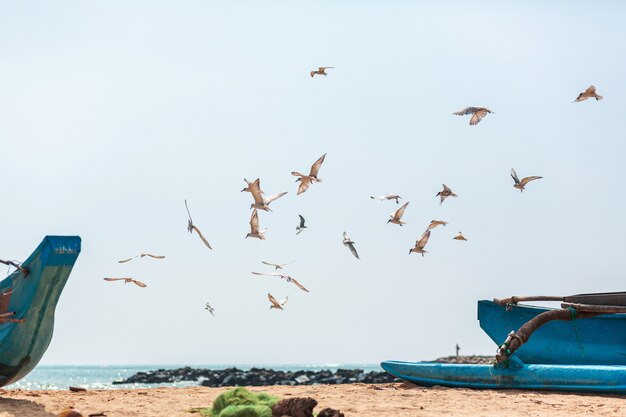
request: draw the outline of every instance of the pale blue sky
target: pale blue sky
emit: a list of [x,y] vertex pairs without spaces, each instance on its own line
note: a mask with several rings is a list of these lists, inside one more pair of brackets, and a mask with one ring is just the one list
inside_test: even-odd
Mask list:
[[[328,2],[228,2],[187,1],[19,2],[0,3],[0,138],[2,145],[0,238],[0,258],[25,259],[46,234],[80,234],[84,248],[58,305],[55,334],[43,364],[175,363],[371,363],[389,359],[418,360],[453,354],[456,342],[465,354],[491,354],[495,348],[476,322],[476,300],[518,294],[558,294],[624,290],[623,238],[626,201],[620,169],[626,155],[623,131],[626,64],[624,50],[626,5],[616,2]],[[261,178],[265,192],[290,191],[273,205],[274,213],[260,213],[261,225],[269,227],[266,241],[247,239],[250,195],[240,192],[244,178]],[[288,271],[312,291],[308,295],[275,278],[251,276],[250,271],[266,271],[260,260],[283,262],[294,260]],[[306,171],[323,152],[328,155],[319,175],[324,181],[297,198],[292,170]],[[373,201],[368,196],[396,192],[410,202],[402,228],[385,223],[396,204]],[[451,222],[433,231],[425,258],[407,253],[432,218]],[[474,127],[451,113],[467,106],[485,106],[496,112]],[[215,249],[210,251],[186,231],[185,197],[195,220]],[[149,284],[147,289],[102,282],[103,277],[131,275]],[[522,194],[512,187],[511,166],[522,176],[542,175]],[[143,251],[167,255],[164,261],[139,260],[122,266],[115,261]],[[606,100],[571,103],[579,93],[593,83]],[[284,311],[269,311],[266,292],[291,298]],[[341,243],[342,231],[348,231],[363,258],[358,262]],[[441,205],[435,196],[445,182],[460,196]],[[309,78],[309,71],[321,65],[336,66],[327,77]],[[298,214],[305,215],[310,229],[295,237]],[[464,243],[451,240],[460,229],[470,240]],[[215,307],[215,319],[202,309],[207,300]]]

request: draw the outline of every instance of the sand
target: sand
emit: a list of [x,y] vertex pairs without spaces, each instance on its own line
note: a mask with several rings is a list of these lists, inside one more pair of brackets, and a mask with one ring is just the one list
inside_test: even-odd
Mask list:
[[[455,389],[441,387],[425,388],[405,383],[393,383],[378,385],[361,384],[302,386],[291,387],[279,386],[249,388],[254,392],[264,391],[285,398],[300,396],[310,396],[318,401],[317,412],[326,407],[333,407],[345,413],[346,417],[471,416],[568,416],[626,416],[626,396],[578,394],[567,394],[551,392],[511,391]],[[0,417],[52,417],[68,406],[74,406],[85,414],[103,412],[110,417],[134,416],[151,417],[191,417],[199,415],[187,412],[190,408],[210,405],[215,397],[227,388],[192,387],[188,388],[164,388],[121,390],[104,390],[75,393],[68,391],[46,391],[0,390]]]

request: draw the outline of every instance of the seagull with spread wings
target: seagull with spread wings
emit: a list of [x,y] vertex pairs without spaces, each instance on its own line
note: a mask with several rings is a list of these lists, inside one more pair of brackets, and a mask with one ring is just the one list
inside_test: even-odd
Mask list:
[[344,230],[343,235],[343,242],[344,246],[348,247],[352,254],[358,259],[360,259],[358,254],[354,246],[355,242],[352,241],[348,235]]
[[268,294],[268,298],[271,303],[270,309],[275,309],[284,310],[283,307],[286,303],[287,302],[289,297],[287,295],[285,299],[284,299],[279,302],[269,293]]
[[522,193],[526,185],[531,181],[543,178],[544,177],[538,176],[532,176],[526,177],[521,180],[519,180],[519,179],[516,172],[512,167],[511,170],[510,174],[514,181],[514,188],[518,188]]
[[161,259],[165,258],[165,256],[149,254],[150,253],[142,253],[140,254],[139,254],[130,258],[118,261],[118,263],[125,263],[130,261],[134,259],[139,257],[142,258],[147,256],[155,259]]
[[306,191],[313,182],[322,182],[317,176],[320,168],[325,159],[326,154],[324,154],[311,166],[310,173],[306,175],[296,171],[294,171],[290,174],[299,177],[296,181],[301,183],[298,188],[297,195],[298,195]]
[[459,231],[459,233],[452,239],[456,240],[467,241],[468,239],[464,237],[461,231]]
[[215,309],[207,302],[204,309],[208,311],[214,318],[214,313],[213,313]]
[[282,192],[271,196],[266,198],[263,197],[263,193],[260,187],[260,179],[258,179],[249,186],[251,192],[254,199],[254,203],[250,205],[251,210],[253,208],[262,210],[267,211],[272,211],[269,206],[270,203],[287,194],[287,192]]
[[422,254],[423,257],[425,253],[429,253],[423,249],[426,245],[430,236],[431,232],[430,230],[426,230],[416,242],[414,248],[409,249],[409,254],[413,253],[413,252]]
[[188,214],[188,225],[187,229],[189,233],[193,234],[193,231],[197,231],[196,232],[206,246],[210,249],[212,249],[212,248],[207,240],[203,235],[199,229],[194,225],[191,217],[189,209],[188,208],[187,201],[185,198],[185,204]]
[[433,229],[440,225],[445,226],[449,223],[441,220],[432,220],[429,225],[428,227],[429,231],[431,229]]
[[[252,186],[260,181],[260,179],[258,178],[254,181],[252,182],[248,181],[245,177],[244,180],[245,181],[247,185],[243,190],[242,188],[241,192],[252,192]],[[262,190],[261,193],[263,194]]]
[[458,196],[454,193],[452,191],[447,185],[443,184],[443,190],[437,193],[438,194],[435,195],[440,197],[440,205],[442,204],[447,197],[456,197]]
[[335,68],[333,67],[318,67],[318,69],[310,72],[310,76],[313,77],[316,75],[322,75],[327,76],[327,74],[325,71],[326,69]]
[[391,219],[388,220],[388,223],[397,224],[401,226],[406,223],[401,221],[401,219],[409,203],[410,202],[406,202],[406,203],[394,212],[390,214]]
[[132,278],[104,278],[105,281],[113,282],[114,281],[123,281],[126,283],[132,283],[142,288],[144,288],[148,286],[144,283],[140,281],[136,280]]
[[305,226],[305,220],[303,216],[301,215],[299,215],[300,221],[299,225],[296,228],[296,235],[301,233],[307,226]]
[[288,263],[282,264],[277,264],[264,261],[261,261],[262,263],[266,265],[275,267],[275,270],[283,269],[283,267],[293,263],[296,261],[292,261]]
[[287,274],[277,273],[267,273],[255,272],[251,272],[252,274],[259,275],[264,275],[280,277],[281,279],[285,279],[286,281],[290,283],[294,283],[297,287],[306,292],[310,291],[307,289],[294,278],[291,276]]
[[265,240],[265,233],[268,229],[259,230],[259,222],[258,213],[257,209],[254,209],[250,219],[251,232],[246,235],[246,238],[250,237],[257,238],[261,240]]
[[455,112],[452,114],[462,116],[472,114],[469,124],[473,126],[478,124],[488,113],[495,113],[490,110],[484,107],[467,107],[457,112]]
[[397,204],[399,204],[399,200],[403,198],[396,194],[384,194],[386,195],[374,196],[370,196],[371,199],[375,199],[380,201],[391,200],[395,200]]
[[578,102],[586,100],[590,98],[595,98],[597,102],[598,101],[603,99],[603,96],[597,94],[595,86],[591,85],[591,86],[587,88],[584,92],[580,93],[578,97],[574,100],[574,102]]

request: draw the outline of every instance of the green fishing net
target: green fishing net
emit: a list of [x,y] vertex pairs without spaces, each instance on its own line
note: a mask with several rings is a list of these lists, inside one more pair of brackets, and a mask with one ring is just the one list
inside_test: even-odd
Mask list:
[[212,408],[197,409],[192,411],[200,413],[202,416],[213,417],[272,417],[272,412],[271,407],[278,402],[278,398],[263,393],[255,394],[241,387],[238,387],[227,391],[219,395],[214,401]]

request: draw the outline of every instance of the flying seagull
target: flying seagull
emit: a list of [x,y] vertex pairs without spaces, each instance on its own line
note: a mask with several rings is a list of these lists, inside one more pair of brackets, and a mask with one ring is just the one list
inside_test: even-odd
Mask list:
[[476,125],[489,113],[493,113],[492,111],[486,108],[482,107],[467,107],[461,110],[452,114],[462,116],[470,114],[474,115],[470,119],[469,125]]
[[519,189],[522,193],[525,188],[526,185],[531,181],[543,178],[544,177],[538,176],[531,176],[523,178],[520,182],[515,170],[512,168],[510,174],[514,181],[515,183],[513,187]]
[[118,263],[125,263],[130,261],[136,258],[140,257],[142,258],[147,256],[156,259],[161,259],[165,258],[165,256],[149,254],[150,253],[142,253],[140,254],[139,254],[130,258],[118,261]]
[[449,187],[444,184],[442,184],[444,189],[435,195],[440,197],[440,204],[442,204],[446,198],[452,196],[452,197],[456,197],[458,196],[454,193],[452,191]]
[[[241,192],[252,192],[252,186],[260,181],[260,179],[258,178],[253,182],[248,181],[245,177],[244,180],[245,181],[247,185],[243,190],[242,188]],[[263,194],[262,190],[261,193]]]
[[344,230],[343,235],[343,244],[350,249],[350,250],[354,256],[358,259],[360,259],[358,254],[354,246],[355,242],[351,241],[351,240],[348,235]]
[[212,248],[209,243],[198,228],[194,225],[191,217],[189,209],[188,208],[187,201],[185,198],[185,204],[188,214],[188,225],[187,230],[188,228],[189,233],[193,234],[193,231],[197,231],[196,232],[206,246],[210,249],[212,249]]
[[252,272],[252,274],[259,275],[264,275],[280,277],[281,279],[285,279],[286,281],[290,283],[294,283],[297,287],[306,292],[310,291],[307,289],[294,278],[291,276],[287,274],[275,273],[268,273]]
[[597,94],[595,86],[591,85],[591,86],[587,88],[584,92],[580,93],[578,97],[574,100],[574,102],[578,102],[586,100],[590,98],[595,98],[597,102],[598,101],[603,99],[603,96]]
[[250,219],[250,222],[251,232],[246,235],[246,238],[249,237],[257,238],[265,241],[265,237],[264,233],[268,230],[267,229],[261,230],[259,230],[259,225],[258,210],[254,209]]
[[205,305],[205,310],[208,310],[214,318],[214,313],[213,313],[215,309],[207,302]]
[[288,193],[286,192],[282,192],[271,196],[267,198],[263,198],[260,186],[260,180],[258,179],[249,186],[251,192],[254,199],[254,203],[250,205],[251,210],[253,208],[262,210],[267,211],[272,211],[269,207],[270,203]]
[[132,283],[142,288],[144,288],[148,286],[144,283],[140,281],[136,280],[132,278],[104,278],[105,281],[111,281],[109,282],[116,281],[123,281],[126,283]]
[[431,229],[433,229],[440,225],[446,226],[449,223],[444,221],[438,220],[432,220],[428,227],[429,231]]
[[298,189],[297,194],[298,195],[306,191],[313,182],[322,182],[317,176],[321,166],[324,161],[326,154],[324,154],[311,166],[310,173],[307,175],[301,174],[300,172],[294,171],[290,174],[299,177],[296,182],[301,181]]
[[430,230],[426,230],[416,242],[414,248],[409,249],[409,254],[413,253],[413,252],[422,254],[423,257],[425,253],[429,253],[423,249],[427,243],[430,236],[431,231]]
[[310,72],[310,76],[313,77],[316,75],[322,75],[327,76],[327,74],[325,71],[326,69],[335,68],[333,67],[318,67],[318,70],[315,70]]
[[301,233],[307,226],[305,226],[305,220],[303,216],[301,215],[299,215],[300,221],[299,225],[296,228],[296,235]]
[[462,232],[460,232],[452,239],[457,240],[467,241],[468,239],[463,236]]
[[401,226],[406,223],[401,221],[401,219],[409,203],[410,202],[406,202],[406,203],[394,212],[390,214],[391,219],[389,219],[387,223],[397,224]]
[[292,261],[288,263],[282,264],[277,264],[264,261],[261,261],[262,263],[266,265],[275,267],[275,270],[282,269],[283,269],[284,266],[291,264],[296,261]]
[[283,301],[282,299],[279,303],[269,292],[268,294],[268,298],[271,303],[270,309],[278,309],[283,310],[283,306],[285,305],[288,300],[288,295]]
[[399,204],[399,200],[402,199],[399,195],[395,194],[384,194],[386,195],[376,196],[370,196],[371,199],[375,199],[380,201],[389,200],[395,200],[397,204]]

